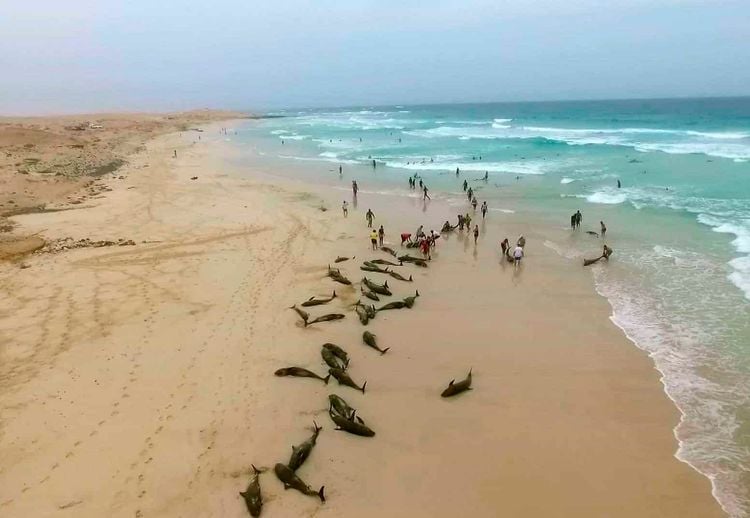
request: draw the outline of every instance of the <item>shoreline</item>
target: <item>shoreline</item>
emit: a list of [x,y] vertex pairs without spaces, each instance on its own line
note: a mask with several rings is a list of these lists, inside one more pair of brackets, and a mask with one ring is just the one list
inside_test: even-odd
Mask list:
[[[350,221],[342,221],[336,205],[329,196],[330,212],[322,212],[317,209],[320,193],[310,194],[311,186],[295,182],[268,183],[265,171],[255,172],[249,177],[239,177],[244,171],[227,165],[226,157],[218,158],[217,146],[204,142],[197,147],[183,143],[177,165],[171,165],[163,156],[178,136],[169,135],[149,143],[147,155],[138,159],[159,162],[159,167],[132,169],[121,186],[104,195],[106,201],[85,211],[72,211],[56,215],[30,215],[17,218],[32,231],[50,223],[52,218],[61,218],[48,232],[54,233],[67,225],[85,225],[81,228],[95,232],[101,225],[92,219],[106,214],[108,208],[121,217],[129,214],[136,220],[139,216],[138,208],[156,212],[156,217],[141,224],[123,222],[118,225],[139,234],[134,250],[78,250],[67,252],[75,259],[62,255],[34,259],[31,270],[43,277],[46,270],[56,274],[67,269],[71,260],[77,269],[99,271],[103,276],[117,275],[118,270],[133,270],[132,283],[139,276],[156,276],[160,281],[185,278],[175,273],[182,259],[195,269],[193,297],[207,292],[194,303],[196,315],[176,316],[172,304],[180,307],[184,298],[168,292],[186,288],[175,286],[154,299],[149,283],[138,284],[127,300],[133,312],[108,325],[107,333],[118,334],[120,339],[140,333],[151,341],[153,334],[177,334],[187,345],[182,346],[191,351],[186,358],[174,351],[162,350],[150,352],[142,347],[131,352],[138,357],[170,358],[177,363],[184,362],[183,372],[151,372],[151,387],[158,387],[163,373],[167,381],[177,380],[188,372],[207,372],[209,377],[200,377],[202,383],[233,402],[238,388],[223,381],[224,369],[231,369],[232,362],[239,362],[254,375],[245,377],[245,391],[252,385],[268,400],[262,403],[257,397],[234,406],[251,408],[256,419],[272,417],[275,422],[263,426],[258,423],[245,444],[233,437],[247,420],[234,418],[211,406],[213,400],[199,391],[193,393],[201,409],[195,410],[185,401],[186,411],[198,414],[180,424],[184,433],[172,432],[172,438],[186,440],[189,446],[207,439],[211,447],[204,456],[214,463],[203,468],[230,474],[216,479],[190,479],[209,483],[208,489],[195,489],[202,500],[190,504],[206,511],[220,512],[228,516],[243,516],[245,512],[234,490],[244,484],[247,465],[270,445],[276,456],[306,436],[304,427],[311,410],[328,425],[305,470],[305,479],[329,478],[330,501],[317,512],[334,516],[358,512],[364,516],[383,512],[378,506],[389,505],[391,510],[420,509],[426,516],[434,503],[420,499],[435,491],[461,490],[456,494],[474,494],[468,501],[445,503],[435,509],[447,513],[452,506],[460,505],[456,512],[474,509],[475,515],[484,515],[497,504],[510,511],[526,511],[525,515],[554,515],[562,509],[582,515],[595,516],[619,506],[625,506],[611,516],[626,516],[638,509],[640,516],[677,516],[678,511],[702,509],[705,516],[720,514],[714,501],[707,502],[702,488],[708,489],[702,476],[674,456],[674,440],[663,437],[680,410],[663,396],[654,402],[655,389],[652,360],[633,347],[604,316],[606,307],[599,294],[579,282],[583,275],[545,251],[540,242],[536,242],[519,281],[530,293],[513,292],[525,303],[533,301],[537,304],[532,311],[514,301],[500,300],[499,305],[511,318],[505,331],[509,344],[489,345],[496,331],[487,323],[494,323],[496,306],[482,306],[481,301],[493,301],[493,293],[482,280],[495,273],[490,260],[494,247],[482,238],[477,254],[478,260],[472,258],[471,245],[464,244],[464,250],[456,250],[461,243],[458,237],[439,244],[435,260],[427,272],[414,272],[421,295],[415,308],[407,314],[381,316],[370,326],[386,340],[394,341],[393,352],[381,359],[366,354],[353,338],[362,328],[348,312],[346,322],[314,330],[294,326],[291,312],[280,311],[303,296],[325,291],[332,286],[320,277],[326,261],[331,261],[336,247],[359,257],[367,247],[362,207],[350,211]],[[351,395],[352,400],[382,433],[368,444],[354,443],[347,437],[334,436],[327,418],[319,414],[321,388],[296,380],[267,378],[267,374],[283,357],[315,359],[313,343],[329,340],[329,333],[348,344],[347,348],[356,355],[357,376],[367,373],[372,379],[367,396]],[[179,490],[157,484],[163,477],[148,477],[148,471],[157,469],[143,458],[144,483],[134,472],[119,506],[105,497],[88,492],[92,502],[85,499],[69,508],[75,516],[95,514],[96,510],[125,515],[136,505],[143,516],[156,514],[176,515],[187,510],[187,501],[181,504],[174,500],[180,496]],[[433,393],[451,377],[461,378],[472,357],[475,361],[476,389],[447,408]],[[280,491],[272,475],[263,477],[262,484],[271,493],[267,513],[315,511],[319,504]],[[152,321],[166,319],[195,327],[195,333],[200,333],[198,323],[214,325],[213,341],[223,340],[231,350],[218,360],[223,351],[214,349],[217,359],[204,355],[210,338],[192,340],[190,331],[166,330]],[[401,226],[424,217],[415,214],[409,200],[395,201],[373,196],[372,203],[382,206],[375,214],[387,213],[386,226],[396,219]],[[242,300],[252,292],[256,300],[253,310],[261,316],[253,321],[252,344],[259,344],[259,355],[249,364],[240,343],[250,330],[237,321],[247,308]],[[597,315],[587,330],[570,327],[568,319],[576,315],[559,306],[560,294],[568,294]],[[285,287],[282,294],[269,293],[270,287],[254,287],[251,278],[261,282],[264,276],[249,271],[246,275],[225,267],[229,265],[239,269],[242,264],[254,264],[268,276],[275,271],[281,279],[274,281],[276,288]],[[413,474],[415,464],[430,466],[419,471],[427,477],[432,487],[426,488],[418,484],[405,489],[391,480],[393,473]],[[87,358],[80,350],[81,345],[102,341],[110,346],[109,335],[94,331],[92,335],[73,340],[61,354]],[[486,441],[497,441],[500,434],[512,451],[486,451],[480,444],[465,444],[463,439],[469,432]],[[132,381],[125,392],[130,397],[118,401],[137,400],[149,408],[148,391],[137,389],[138,381]],[[145,441],[147,450],[159,451],[162,456],[176,461],[175,450],[165,445],[147,447],[157,440],[152,432]],[[563,347],[550,343],[561,340],[558,334],[563,329],[592,346],[582,347],[567,342]],[[21,511],[34,509],[23,495],[9,503],[4,493],[0,505]],[[233,304],[226,307],[231,317],[221,316],[211,307],[217,304],[208,293]],[[147,411],[132,409],[126,413],[136,424],[150,421]],[[613,453],[614,459],[592,458],[582,465],[577,464],[577,455]],[[625,453],[643,455],[646,448],[653,455],[635,459],[641,462],[649,462],[646,472],[633,471],[639,463]],[[466,459],[497,460],[497,468],[466,465]],[[617,447],[606,433],[587,428],[586,424],[604,429],[615,436],[632,441]],[[410,418],[418,430],[401,436],[392,434]],[[180,416],[165,412],[157,412],[162,430]],[[567,392],[573,402],[561,401],[562,408],[549,404],[549,398]],[[32,375],[21,385],[14,385],[14,390],[25,392],[30,384],[45,382]],[[502,290],[513,290],[513,276],[508,284],[509,271],[498,278]],[[582,498],[573,480],[587,481],[589,496]],[[215,237],[198,235],[186,242],[181,232],[192,237],[194,228],[202,231],[211,230]],[[593,340],[606,336],[608,351],[603,352],[593,346]],[[168,466],[159,465],[161,475],[171,479],[180,477]],[[517,343],[535,347],[546,356],[533,357]],[[633,380],[605,359],[622,361]],[[0,478],[12,485],[12,467],[0,472]],[[277,407],[284,401],[298,410],[282,414]],[[0,451],[8,452],[7,432],[0,434]],[[215,250],[203,240],[218,238],[224,244]],[[422,411],[422,416],[399,405],[404,400]],[[450,318],[453,326],[434,328],[440,318]],[[464,342],[468,337],[485,343],[462,345],[458,350],[454,344]],[[154,308],[139,325],[136,319],[148,306]],[[565,413],[587,411],[576,417],[585,423],[577,423]],[[456,479],[446,482],[445,477],[435,478],[438,473],[452,473]],[[267,254],[277,253],[282,265],[269,261]],[[357,274],[356,265],[344,263],[355,280]],[[544,300],[551,294],[544,290],[545,285],[553,287],[554,301]],[[547,324],[547,329],[528,328],[541,320]],[[547,431],[546,424],[551,419],[557,426],[556,432]],[[247,248],[231,245],[234,239],[245,240]],[[394,463],[387,470],[379,462],[379,457]],[[362,498],[366,491],[373,502],[369,509]],[[396,326],[398,333],[382,328],[383,322]],[[41,416],[29,409],[25,419],[37,419]],[[130,368],[148,370],[139,359]],[[23,317],[31,324],[41,316],[35,314]],[[8,398],[3,389],[3,409],[8,412]],[[621,467],[623,472],[616,474],[610,472],[612,464]],[[173,244],[148,244],[144,241],[165,240]],[[621,416],[608,404],[614,404],[630,418]],[[650,436],[658,446],[639,443]],[[163,271],[149,273],[148,265],[159,266]],[[141,306],[132,296],[142,289]],[[356,293],[349,292],[345,297],[350,303],[356,299]],[[78,484],[90,488],[93,481],[87,478]],[[129,462],[114,462],[113,467],[123,469]],[[431,358],[428,350],[439,350],[439,358]],[[215,434],[203,437],[209,423]],[[261,462],[269,465],[273,456],[266,454]],[[108,444],[101,444],[97,453],[109,451]],[[236,291],[229,295],[232,280],[237,280]],[[542,469],[535,464],[551,462],[551,468]],[[92,358],[92,365],[108,365],[97,358]],[[127,373],[123,365],[112,372],[122,372],[126,381]],[[152,496],[153,488],[170,494]],[[565,368],[577,369],[573,377],[564,372]],[[16,457],[16,467],[30,461]],[[170,256],[172,246],[185,249]],[[242,456],[241,463],[222,460]],[[598,476],[592,478],[584,468],[593,469]],[[342,464],[339,458],[342,451],[349,462]],[[539,494],[547,495],[549,501],[537,501]],[[275,347],[260,346],[264,338]],[[532,422],[545,430],[528,429]],[[70,487],[59,482],[59,493]],[[516,472],[507,473],[504,466],[513,466]],[[264,363],[262,370],[257,370],[256,359]],[[218,199],[229,206],[216,208]],[[349,400],[349,392],[335,390]],[[355,476],[363,466],[367,475]],[[286,348],[281,356],[276,347],[282,345]],[[52,364],[50,372],[57,372],[60,366]],[[592,387],[600,391],[597,396],[589,393]],[[194,170],[197,178],[194,182],[188,179]],[[457,448],[458,452],[445,451],[446,446]],[[230,424],[239,429],[227,434]],[[181,395],[176,389],[171,396],[178,399]],[[652,486],[642,477],[653,477]],[[132,431],[139,435],[141,429],[135,425]],[[253,223],[248,227],[247,219],[248,212]],[[358,227],[353,227],[355,218],[360,218]],[[289,231],[290,240],[280,239]],[[484,490],[472,489],[477,482]],[[165,400],[161,409],[173,404]],[[269,307],[264,309],[259,300],[265,301]],[[243,476],[233,477],[238,468]],[[55,504],[60,507],[76,500]],[[3,337],[9,329],[2,325]],[[436,423],[446,428],[432,429]],[[437,219],[431,206],[431,219]],[[540,388],[526,377],[542,384]],[[535,266],[537,261],[548,270]],[[70,289],[63,283],[58,289]],[[32,292],[44,289],[40,284]],[[504,399],[492,395],[504,393]],[[435,275],[445,280],[437,283]],[[634,426],[630,419],[635,419],[639,425]],[[473,273],[464,276],[463,269]],[[532,446],[542,451],[533,453]],[[98,318],[106,320],[106,312]],[[165,399],[166,394],[153,397]],[[209,288],[212,281],[219,285]],[[311,397],[310,390],[319,392]],[[514,231],[518,224],[510,223]],[[92,305],[79,313],[96,307]],[[87,407],[97,406],[90,401]],[[118,220],[109,220],[114,226]]]

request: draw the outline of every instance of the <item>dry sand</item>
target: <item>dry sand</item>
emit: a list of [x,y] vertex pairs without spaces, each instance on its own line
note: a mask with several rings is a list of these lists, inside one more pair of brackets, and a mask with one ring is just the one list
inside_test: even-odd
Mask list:
[[[325,483],[328,503],[283,488],[270,470],[261,476],[266,516],[346,516],[721,517],[707,480],[673,457],[677,445],[671,431],[680,416],[662,391],[652,363],[609,322],[606,302],[595,294],[587,273],[534,242],[534,229],[509,225],[508,236],[527,233],[529,253],[522,271],[497,263],[494,238],[481,237],[478,247],[456,234],[440,243],[429,268],[401,267],[414,284],[388,279],[398,298],[420,291],[415,308],[381,313],[368,327],[390,351],[383,357],[360,343],[363,329],[349,305],[359,299],[358,288],[337,285],[325,276],[326,266],[339,254],[358,258],[339,265],[352,280],[361,279],[360,259],[380,255],[369,252],[363,203],[373,209],[387,229],[415,228],[426,215],[414,207],[383,197],[369,197],[344,220],[333,199],[309,186],[276,180],[259,170],[232,170],[223,158],[229,152],[220,140],[173,134],[153,139],[123,167],[124,180],[106,179],[107,190],[80,209],[12,217],[26,234],[38,233],[46,239],[135,240],[136,246],[74,249],[25,257],[28,268],[0,262],[0,515],[11,517],[44,516],[208,516],[247,517],[239,492],[248,482],[251,463],[269,468],[288,459],[292,446],[309,437],[313,419],[323,426],[317,445],[298,474],[316,488]],[[274,369],[295,364],[323,373],[319,345],[330,340],[350,351],[352,378],[368,382],[366,394],[316,380],[274,377]],[[343,396],[378,433],[370,440],[337,432],[325,412],[330,392]],[[310,313],[345,312],[346,320],[304,328],[288,306],[314,295],[328,295],[334,288],[340,297]],[[449,401],[438,396],[450,378],[463,378],[470,366],[474,369],[474,390]]]

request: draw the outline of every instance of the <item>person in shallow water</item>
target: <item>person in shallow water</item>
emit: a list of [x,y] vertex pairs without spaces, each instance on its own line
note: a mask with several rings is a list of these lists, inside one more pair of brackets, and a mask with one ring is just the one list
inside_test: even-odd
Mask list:
[[348,204],[346,200],[344,200],[342,204],[342,209],[344,217],[347,217],[348,215]]
[[578,210],[575,215],[575,227],[578,228],[579,228],[582,222],[582,215],[580,211],[581,210]]
[[513,254],[514,262],[514,266],[519,266],[523,257],[524,253],[523,247],[519,245],[514,249]]
[[371,210],[369,208],[366,214],[366,219],[368,224],[368,228],[371,228],[374,216],[374,214]]
[[476,246],[479,235],[479,230],[478,225],[475,225],[474,232],[473,230],[474,239],[474,243]]
[[607,230],[607,228],[603,221],[600,221],[600,223],[601,237],[604,238]]
[[353,180],[352,182],[352,186],[353,196],[356,197],[357,195],[358,190],[358,186],[356,180]]
[[576,227],[576,214],[574,213],[570,218],[571,229],[575,229]]
[[424,200],[429,199],[431,199],[429,195],[428,194],[428,189],[425,185],[423,188],[423,194],[424,192],[423,198]]
[[486,217],[487,209],[488,211],[487,202],[485,201],[483,201],[481,208],[482,215],[483,219]]

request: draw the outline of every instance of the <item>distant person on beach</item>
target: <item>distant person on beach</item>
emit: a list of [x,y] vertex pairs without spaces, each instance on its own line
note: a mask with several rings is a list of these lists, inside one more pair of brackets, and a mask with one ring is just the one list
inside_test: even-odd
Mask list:
[[431,199],[429,195],[428,194],[428,188],[425,186],[423,187],[423,191],[424,195],[423,196],[423,200]]
[[463,231],[464,225],[464,216],[460,214],[458,216],[458,224],[459,230]]
[[571,229],[575,229],[576,227],[576,222],[577,218],[575,213],[572,215],[571,216],[570,221],[571,225]]
[[506,256],[509,252],[509,242],[507,238],[507,237],[499,244],[501,245],[501,249],[503,256]]
[[343,216],[346,217],[348,216],[348,202],[345,200],[344,199],[342,206]]
[[378,231],[378,236],[379,246],[381,247],[383,246],[384,238],[385,232],[384,234],[384,229],[383,225],[381,225]]
[[474,243],[476,246],[479,235],[479,230],[478,225],[475,225],[473,233],[474,237]]
[[423,190],[424,186],[422,179],[420,177],[419,182],[419,186],[421,190],[422,188]]
[[423,227],[423,225],[420,225],[416,231],[415,236],[416,239],[418,240],[422,237],[424,236]]
[[376,160],[373,159],[372,162],[372,167],[375,168],[376,168]]
[[463,184],[463,188],[464,192],[466,192],[468,187],[468,183],[467,180],[464,180]]
[[604,238],[607,230],[607,228],[603,221],[600,221],[601,237]]
[[341,176],[343,173],[342,167],[343,166],[339,165],[339,175]]
[[488,208],[487,206],[487,202],[485,201],[483,201],[481,208],[482,215],[483,219],[485,219]]
[[411,243],[411,233],[402,233],[400,234],[401,240],[401,245],[403,245],[405,243]]
[[580,212],[580,210],[578,210],[575,215],[575,220],[576,218],[575,224],[576,228],[579,228],[582,222],[582,215]]
[[469,187],[467,192],[467,196],[469,200],[471,200],[473,196],[473,191],[471,187]]
[[523,257],[524,253],[524,249],[520,245],[515,248],[513,252],[514,266],[519,266]]
[[[485,171],[485,174],[483,179],[486,183],[488,180],[488,171]],[[480,159],[481,161],[481,156]]]
[[469,212],[467,212],[464,217],[464,223],[466,226],[467,231],[469,231],[471,227],[470,228],[471,220],[472,220],[468,213]]
[[477,198],[474,196],[471,201],[471,205],[472,205],[474,211],[476,211],[477,203]]
[[174,158],[177,158],[177,152],[178,151],[174,150]]
[[518,240],[517,241],[517,246],[524,248],[526,243],[525,237],[522,235],[520,235]]
[[369,229],[370,228],[372,227],[372,222],[375,215],[374,214],[371,210],[369,208],[366,214],[366,218],[368,225]]
[[373,230],[372,230],[370,234],[371,243],[372,247],[373,250],[377,250],[378,244],[378,235],[377,231]]
[[621,182],[618,178],[617,183],[617,187],[618,189],[621,188]]
[[353,196],[356,197],[358,192],[358,186],[356,180],[353,180],[352,182],[352,186]]
[[603,250],[602,257],[607,260],[608,260],[611,255],[612,255],[613,251],[611,248],[606,245],[603,246]]
[[456,169],[456,178],[457,176],[458,178],[459,174],[460,171],[458,167]]

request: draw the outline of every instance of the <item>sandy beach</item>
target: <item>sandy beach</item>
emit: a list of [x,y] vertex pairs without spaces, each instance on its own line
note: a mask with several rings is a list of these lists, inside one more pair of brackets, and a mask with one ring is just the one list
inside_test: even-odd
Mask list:
[[[426,214],[413,200],[363,194],[346,219],[341,216],[340,194],[280,177],[270,170],[238,166],[218,130],[232,123],[185,118],[183,130],[198,124],[204,132],[131,128],[124,144],[91,153],[99,168],[121,158],[127,162],[98,176],[51,177],[36,169],[4,176],[2,202],[12,234],[4,241],[35,240],[0,261],[0,515],[11,517],[40,516],[101,517],[249,516],[241,496],[255,466],[269,468],[260,478],[265,504],[263,516],[366,516],[703,517],[723,516],[706,478],[675,458],[678,411],[663,392],[653,363],[609,321],[610,307],[594,290],[589,273],[542,246],[534,226],[509,217],[504,231],[511,240],[523,232],[529,243],[524,266],[518,270],[497,260],[497,236],[482,233],[476,249],[470,237],[457,233],[440,240],[428,268],[399,267],[413,284],[367,273],[377,283],[387,279],[396,300],[420,291],[414,308],[380,313],[367,327],[390,352],[382,356],[361,343],[363,328],[350,306],[359,299],[360,260],[390,255],[370,251],[364,212],[371,207],[389,245],[399,250],[397,234],[427,222],[437,229],[451,210],[436,203]],[[324,374],[319,348],[325,341],[339,344],[350,353],[349,374],[359,383],[367,381],[367,393],[310,379],[274,377],[277,368],[297,365]],[[316,446],[298,474],[315,489],[325,484],[327,503],[284,488],[273,474],[274,463],[287,461],[292,447],[309,437],[314,420],[323,427]],[[343,396],[377,434],[371,439],[336,431],[327,413],[327,394]],[[346,319],[304,327],[289,306],[336,289],[337,299],[309,310],[312,316],[341,311]],[[451,379],[462,379],[473,368],[473,390],[449,400],[439,394]],[[325,273],[337,256],[356,257],[338,265],[355,286],[336,285]],[[15,211],[8,203],[25,191],[44,209]],[[13,144],[39,146],[31,132]],[[7,157],[8,165],[30,157]],[[36,191],[30,183],[48,184]]]

